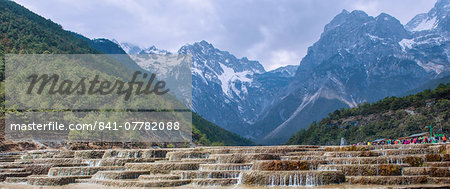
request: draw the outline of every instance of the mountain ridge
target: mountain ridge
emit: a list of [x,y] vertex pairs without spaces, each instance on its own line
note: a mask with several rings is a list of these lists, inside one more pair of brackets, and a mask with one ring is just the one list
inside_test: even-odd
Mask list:
[[[64,30],[61,26],[30,11],[24,7],[14,2],[7,0],[0,0],[0,38],[0,62],[3,69],[5,61],[4,56],[9,53],[16,54],[95,54],[105,53],[108,54],[112,53],[125,54],[123,50],[116,42],[106,39],[94,39],[92,40],[74,32]],[[225,130],[193,113],[193,138],[195,143],[203,145],[252,145],[252,142]],[[124,67],[140,68],[135,62],[131,61]],[[2,77],[1,86],[4,89],[4,68],[0,73]],[[0,121],[0,131],[4,133],[4,121]],[[1,101],[4,102],[4,90],[0,90]],[[0,139],[3,139],[3,133],[0,133]],[[4,111],[2,111],[2,119],[4,119]],[[213,133],[220,133],[217,137]]]
[[[373,17],[360,10],[348,11],[344,9],[326,24],[319,40],[308,48],[307,55],[301,59],[300,65],[283,72],[281,68],[277,71],[267,71],[256,61],[249,61],[246,57],[238,58],[226,51],[219,50],[205,40],[182,46],[178,52],[192,54],[194,59],[193,72],[193,110],[213,122],[226,129],[265,144],[277,144],[286,142],[292,130],[298,130],[306,127],[308,123],[321,119],[330,112],[343,107],[356,107],[359,103],[374,102],[387,96],[401,95],[434,79],[444,78],[450,74],[448,57],[449,53],[448,42],[448,16],[449,0],[439,0],[428,13],[419,14],[404,25],[393,16],[383,13]],[[434,18],[436,24],[424,30],[417,30],[418,25]],[[138,54],[143,51],[139,46],[137,51],[132,45],[128,44],[128,54],[133,50]],[[151,45],[149,53],[167,53]],[[294,75],[292,69],[296,69]]]
[[[324,31],[318,41],[308,49],[308,53],[302,60],[293,81],[289,85],[288,94],[270,110],[267,117],[250,127],[263,133],[255,138],[263,138],[259,142],[267,144],[280,143],[287,139],[291,130],[304,128],[314,120],[319,120],[334,110],[344,107],[352,107],[365,102],[373,102],[386,96],[398,95],[417,87],[429,80],[444,77],[448,74],[449,66],[447,51],[448,32],[440,30],[433,30],[427,33],[419,33],[406,30],[398,20],[387,14],[383,13],[374,18],[361,11],[355,11],[349,12],[344,10],[324,27]],[[411,48],[402,47],[404,40],[423,40],[424,36],[432,39],[436,43],[410,44]],[[448,1],[441,1],[434,6],[443,6],[447,5]]]
[[[193,64],[192,68],[193,78],[193,105],[192,110],[207,119],[227,129],[239,134],[243,134],[241,125],[248,125],[253,123],[264,111],[270,104],[281,88],[287,85],[295,72],[297,66],[292,65],[278,68],[267,72],[259,62],[250,60],[246,57],[238,58],[228,52],[216,48],[211,44],[204,40],[190,44],[186,44],[177,51],[178,54],[189,54],[193,56]],[[128,48],[128,53],[143,54],[152,54],[141,51],[141,48],[129,43],[119,43]],[[160,52],[168,52],[168,51],[157,49]],[[262,93],[266,93],[266,96],[260,97]],[[141,65],[144,69],[146,65]],[[152,45],[151,48],[157,48]]]

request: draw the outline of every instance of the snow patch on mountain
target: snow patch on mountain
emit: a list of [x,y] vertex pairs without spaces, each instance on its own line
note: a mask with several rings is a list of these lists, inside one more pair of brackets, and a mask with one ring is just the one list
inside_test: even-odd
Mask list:
[[384,39],[374,35],[368,34],[367,34],[370,38],[372,41],[383,40],[384,40]]
[[415,43],[416,42],[412,39],[402,39],[399,43],[399,44],[402,48],[402,51],[406,52],[406,49],[411,49],[412,47]]
[[[240,91],[235,87],[234,83],[237,81],[249,83],[253,80],[249,77],[252,73],[250,71],[236,72],[231,68],[221,63],[220,62],[220,66],[223,71],[221,74],[218,74],[218,79],[220,80],[223,93],[230,97],[233,95],[231,91],[236,92],[234,93],[241,97],[240,95]],[[244,94],[248,94],[246,90],[243,90]]]
[[444,65],[436,64],[432,62],[422,63],[421,61],[417,61],[417,64],[423,68],[428,72],[432,71],[436,73],[436,74],[440,74],[441,73],[446,69]]
[[436,17],[434,17],[430,19],[425,19],[421,22],[415,27],[410,30],[412,31],[416,31],[431,30],[435,28],[436,28],[437,24],[436,19],[437,21]]

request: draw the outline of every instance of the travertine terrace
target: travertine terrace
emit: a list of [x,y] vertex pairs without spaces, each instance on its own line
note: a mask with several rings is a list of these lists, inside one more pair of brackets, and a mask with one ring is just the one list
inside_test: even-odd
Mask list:
[[267,146],[174,148],[123,150],[89,150],[75,151],[47,150],[20,152],[0,153],[0,179],[4,184],[23,183],[30,185],[50,185],[55,186],[82,183],[96,184],[114,187],[187,187],[194,186],[198,187],[219,186],[245,187],[286,186],[321,186],[325,185],[338,186],[358,185],[375,186],[407,186],[450,187],[450,145],[440,144],[422,144],[418,145],[357,146]]

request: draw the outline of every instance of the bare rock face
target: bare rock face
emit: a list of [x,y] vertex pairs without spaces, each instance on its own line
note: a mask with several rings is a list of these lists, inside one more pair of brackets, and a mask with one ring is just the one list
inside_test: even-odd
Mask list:
[[374,102],[388,96],[402,96],[412,89],[418,88],[427,82],[436,79],[448,77],[450,70],[450,63],[448,54],[449,32],[449,1],[437,1],[434,8],[427,13],[417,15],[405,27],[396,18],[384,13],[374,17],[369,16],[365,12],[357,10],[350,12],[344,10],[326,25],[320,39],[309,48],[307,54],[301,61],[299,66],[282,99],[278,100],[268,109],[268,113],[262,117],[249,128],[255,139],[260,139],[259,143],[270,144],[284,143],[291,135],[292,131],[306,128],[309,124],[316,120],[320,120],[336,109],[353,107],[364,102]]

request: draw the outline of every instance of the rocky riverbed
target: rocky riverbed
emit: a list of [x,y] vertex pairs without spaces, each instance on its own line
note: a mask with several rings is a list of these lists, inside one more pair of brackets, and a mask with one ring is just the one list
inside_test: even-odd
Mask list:
[[172,148],[146,149],[78,150],[40,150],[0,153],[0,188],[32,188],[36,186],[47,188],[92,188],[145,187],[208,188],[212,187],[221,188],[257,188],[270,186],[277,188],[291,187],[352,188],[393,187],[408,188],[415,187],[446,188],[450,187],[450,144],[421,144],[419,145],[359,146],[278,146],[222,147]]

